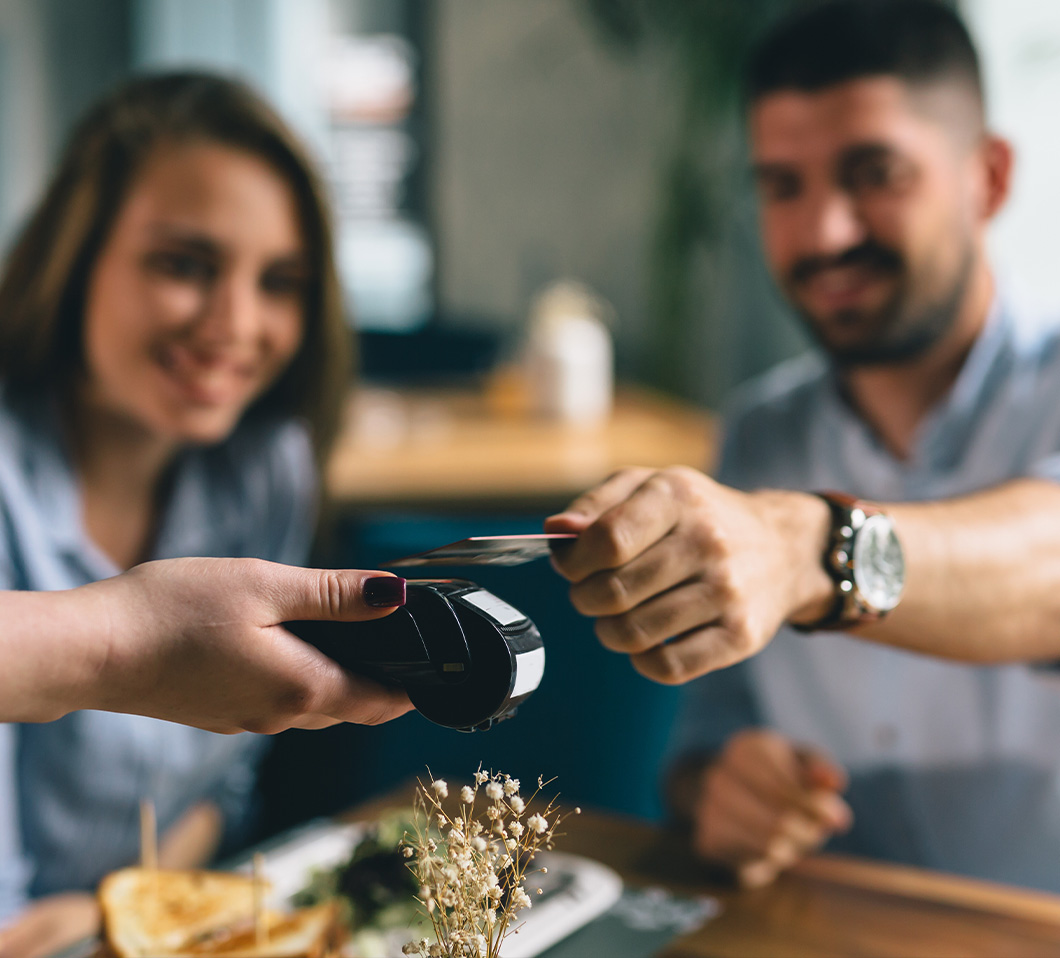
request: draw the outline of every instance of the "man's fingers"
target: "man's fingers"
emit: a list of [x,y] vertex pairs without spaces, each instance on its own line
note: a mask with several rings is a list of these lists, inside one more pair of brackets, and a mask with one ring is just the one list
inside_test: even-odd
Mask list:
[[653,473],[625,499],[604,512],[572,542],[553,553],[554,564],[565,577],[576,583],[601,570],[617,569],[632,561],[666,536],[677,524],[682,516],[667,477]]
[[785,839],[801,851],[809,851],[817,848],[828,838],[830,831],[817,819],[807,815],[798,809],[791,809],[780,816],[777,821],[775,831],[775,837]]
[[732,742],[726,756],[732,772],[778,807],[787,807],[798,811],[810,820],[831,831],[848,828],[852,820],[849,808],[839,795],[832,790],[807,788],[802,779],[802,750],[779,734],[763,730],[758,730]]
[[269,568],[264,584],[272,598],[278,622],[304,619],[311,620],[326,619],[344,621],[359,621],[381,618],[405,603],[405,579],[385,573],[357,570],[320,570],[274,565]]
[[730,769],[723,765],[712,770],[707,777],[704,798],[696,815],[701,825],[697,850],[701,855],[730,864],[763,856],[776,829],[780,811],[731,773]]
[[764,887],[772,883],[778,876],[780,868],[767,858],[743,864],[736,869],[736,880],[741,887],[751,889]]
[[710,586],[700,581],[677,586],[621,615],[600,617],[597,621],[595,629],[598,638],[607,649],[626,654],[638,654],[646,652],[676,636],[683,635],[708,624],[720,614],[719,603]]
[[750,653],[743,641],[730,630],[719,625],[712,625],[680,635],[645,652],[631,655],[631,662],[635,669],[646,677],[662,684],[674,685],[682,684],[712,671],[730,666],[746,658]]
[[[620,568],[603,570],[589,576],[571,587],[570,598],[576,609],[586,616],[610,616],[622,614],[682,583],[694,579],[704,582],[704,589],[711,588],[703,576],[702,557],[698,555],[689,537],[681,534],[679,528],[670,531]],[[671,636],[717,617],[711,614],[710,619],[701,619],[696,623],[691,622],[683,629],[669,633]]]
[[796,751],[801,768],[802,780],[806,787],[812,789],[825,789],[837,792],[845,791],[848,785],[848,776],[845,770],[825,754],[804,746],[797,746]]
[[606,511],[626,499],[653,472],[646,468],[634,467],[622,469],[595,487],[576,499],[561,513],[550,516],[544,521],[544,532],[549,533],[581,532]]

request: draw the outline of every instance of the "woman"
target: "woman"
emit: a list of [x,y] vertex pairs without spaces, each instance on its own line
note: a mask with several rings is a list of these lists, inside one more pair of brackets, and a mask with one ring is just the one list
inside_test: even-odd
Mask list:
[[[182,556],[241,556],[304,563],[314,517],[317,469],[337,428],[339,401],[347,383],[348,333],[343,323],[323,193],[299,144],[274,113],[242,85],[203,74],[181,74],[134,80],[100,103],[76,129],[48,191],[12,252],[0,291],[0,589],[65,590],[110,577],[144,560]],[[150,797],[158,810],[161,863],[178,868],[202,864],[244,827],[260,739],[221,735],[150,719],[100,711],[78,711],[46,724],[2,727],[10,760],[0,770],[0,922],[7,921],[0,954],[41,954],[94,929],[98,921],[90,891],[103,874],[137,857],[137,803]],[[166,674],[154,674],[143,697],[168,698]]]

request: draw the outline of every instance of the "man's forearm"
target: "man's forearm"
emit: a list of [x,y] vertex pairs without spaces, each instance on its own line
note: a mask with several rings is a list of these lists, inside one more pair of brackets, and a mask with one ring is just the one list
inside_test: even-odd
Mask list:
[[907,572],[905,589],[899,607],[882,622],[856,630],[859,635],[892,645],[962,661],[987,663],[1060,659],[1060,484],[1034,479],[1020,479],[964,498],[928,503],[882,504],[895,520],[905,556]]

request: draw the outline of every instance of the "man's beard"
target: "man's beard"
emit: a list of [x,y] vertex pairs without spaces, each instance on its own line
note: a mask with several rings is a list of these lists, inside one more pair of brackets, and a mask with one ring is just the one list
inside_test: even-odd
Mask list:
[[[906,263],[899,253],[869,240],[835,257],[804,259],[795,264],[788,273],[787,282],[788,293],[807,329],[839,367],[901,365],[921,357],[945,337],[957,319],[960,305],[966,296],[974,262],[974,251],[971,243],[967,242],[955,275],[941,288],[926,296],[917,296],[917,291],[931,285],[931,277],[912,277]],[[828,334],[826,326],[806,310],[802,309],[792,292],[822,269],[843,266],[861,266],[894,276],[899,285],[890,300],[871,314],[861,310],[837,311],[827,326],[848,323],[867,327],[869,333],[857,340],[841,343]]]

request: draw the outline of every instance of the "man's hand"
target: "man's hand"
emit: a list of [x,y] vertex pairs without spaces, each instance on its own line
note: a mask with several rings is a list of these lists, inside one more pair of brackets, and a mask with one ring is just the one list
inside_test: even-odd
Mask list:
[[800,493],[772,492],[744,493],[719,484],[695,470],[682,466],[663,470],[625,469],[573,502],[564,513],[546,519],[546,532],[579,532],[578,539],[555,548],[553,562],[558,571],[573,583],[570,593],[573,604],[582,614],[597,617],[596,632],[601,642],[610,649],[629,654],[635,667],[647,677],[669,684],[680,683],[747,658],[765,647],[786,619],[812,619],[827,612],[835,588],[821,565],[829,526],[828,507],[816,497]]
[[[341,722],[377,724],[399,716],[412,707],[405,693],[353,675],[282,627],[282,622],[301,619],[368,620],[386,615],[403,602],[403,580],[373,572],[310,570],[250,559],[179,559],[146,563],[121,575],[64,594],[95,622],[107,622],[93,662],[96,673],[85,707],[142,714],[216,731],[274,733],[289,727],[318,728]],[[372,607],[365,602],[365,584],[370,578],[377,593],[382,585],[384,607]]]
[[831,835],[849,829],[854,816],[840,795],[848,783],[845,771],[828,758],[809,749],[800,748],[774,732],[754,728],[732,736],[719,756],[701,771],[691,812],[694,850],[699,856],[731,868],[741,886],[758,887],[772,882],[779,873],[825,843]]

